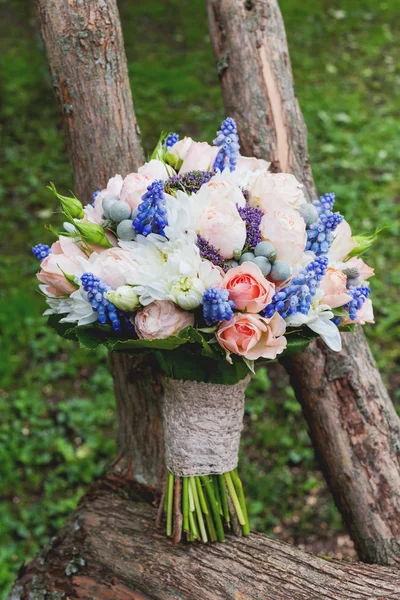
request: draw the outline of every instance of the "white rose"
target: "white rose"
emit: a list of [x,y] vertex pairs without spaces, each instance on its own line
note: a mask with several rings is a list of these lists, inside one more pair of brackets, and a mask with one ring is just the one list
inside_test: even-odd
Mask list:
[[136,309],[140,305],[138,296],[130,285],[124,285],[119,287],[115,290],[110,290],[106,292],[105,297],[118,308],[124,311],[130,312]]
[[248,189],[250,193],[250,205],[255,206],[259,206],[265,211],[273,207],[277,208],[283,205],[287,204],[296,209],[306,202],[302,189],[303,187],[292,174],[280,173],[275,174],[264,171],[255,176],[250,182]]

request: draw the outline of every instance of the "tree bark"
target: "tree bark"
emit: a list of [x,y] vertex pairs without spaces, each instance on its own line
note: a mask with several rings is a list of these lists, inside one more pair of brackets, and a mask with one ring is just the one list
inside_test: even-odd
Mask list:
[[[122,33],[116,0],[99,1],[95,0],[35,0],[39,25],[46,51],[51,77],[62,119],[72,166],[76,195],[85,203],[90,202],[92,193],[96,190],[104,188],[109,178],[117,173],[125,175],[138,169],[145,161],[133,106]],[[140,482],[155,486],[159,485],[163,468],[163,444],[161,414],[158,400],[161,394],[161,377],[156,365],[144,356],[140,361],[120,354],[111,357],[111,366],[114,378],[118,417],[119,469],[126,468]],[[133,374],[133,364],[138,367]]]
[[75,598],[103,600],[222,600],[238,598],[246,600],[397,600],[400,587],[400,570],[355,563],[345,563],[308,554],[286,544],[254,533],[247,538],[228,537],[228,542],[210,545],[188,544],[173,545],[155,526],[155,509],[139,499],[144,494],[147,501],[155,500],[150,490],[126,482],[123,478],[113,475],[100,481],[92,487],[66,525],[43,553],[26,567],[22,568],[8,600],[23,600],[44,598],[56,600]]
[[[400,423],[380,376],[363,333],[359,328],[356,335],[343,334],[343,352],[333,353],[321,341],[313,342],[307,350],[284,361],[309,426],[311,437],[328,483],[362,560],[384,564],[400,563]],[[291,67],[282,17],[276,0],[208,0],[209,26],[221,84],[226,112],[237,121],[243,153],[271,160],[273,170],[293,173],[304,184],[309,200],[317,197],[308,157],[306,128],[294,91]]]

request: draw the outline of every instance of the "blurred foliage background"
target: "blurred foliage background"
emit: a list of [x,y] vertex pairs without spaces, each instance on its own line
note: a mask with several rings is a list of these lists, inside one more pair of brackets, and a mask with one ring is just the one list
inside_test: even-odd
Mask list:
[[[5,594],[21,563],[29,560],[58,529],[92,480],[101,474],[114,454],[114,403],[106,353],[100,350],[90,354],[59,338],[45,326],[42,298],[35,292],[36,263],[29,250],[36,242],[51,243],[50,233],[43,228],[53,211],[54,200],[44,187],[52,180],[64,192],[72,188],[71,174],[32,4],[21,0],[0,1],[0,242],[1,246],[0,451],[0,590]],[[372,288],[377,324],[365,328],[377,361],[395,401],[399,402],[398,347],[394,342],[399,330],[400,309],[395,284],[399,280],[398,221],[400,137],[400,43],[394,27],[400,16],[398,0],[336,0],[281,0],[299,101],[308,126],[311,161],[319,191],[336,191],[338,206],[357,233],[387,227],[367,259],[377,269]],[[324,554],[355,556],[316,464],[303,417],[284,373],[277,365],[269,370],[261,369],[249,388],[241,468],[250,502],[251,523],[258,529]],[[186,4],[176,0],[120,0],[120,7],[135,106],[147,152],[155,145],[161,129],[211,140],[224,114],[207,29],[204,0],[192,0]]]

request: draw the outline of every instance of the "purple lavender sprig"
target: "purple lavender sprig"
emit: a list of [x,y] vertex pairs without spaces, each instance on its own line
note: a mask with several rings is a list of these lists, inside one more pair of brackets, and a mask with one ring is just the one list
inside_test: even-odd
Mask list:
[[216,248],[212,245],[204,238],[198,234],[197,239],[197,245],[200,252],[200,256],[204,259],[209,260],[213,264],[221,268],[226,272],[230,267],[229,263],[225,260]]
[[239,207],[237,204],[237,209],[242,219],[246,225],[246,246],[252,249],[256,247],[258,243],[262,242],[262,237],[260,231],[260,226],[263,215],[264,217],[264,212],[260,208],[256,207],[251,207],[247,205],[244,207]]
[[181,190],[191,194],[199,191],[203,184],[208,183],[213,175],[213,172],[203,171],[191,171],[181,175],[175,175],[169,178],[165,183],[165,188],[167,193],[176,190]]

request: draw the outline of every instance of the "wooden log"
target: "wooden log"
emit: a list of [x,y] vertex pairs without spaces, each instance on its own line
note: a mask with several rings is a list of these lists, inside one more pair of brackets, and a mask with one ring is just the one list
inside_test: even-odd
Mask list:
[[[145,162],[130,89],[124,45],[116,0],[98,1],[64,0],[35,0],[38,21],[48,60],[51,78],[59,107],[73,171],[75,192],[84,203],[90,202],[92,193],[96,190],[104,188],[109,178],[117,173],[124,176],[135,170]],[[164,469],[162,425],[159,398],[161,394],[161,377],[156,365],[145,357],[135,359],[119,354],[111,357],[111,366],[114,379],[118,418],[119,468],[124,468],[140,482],[155,486],[159,484]]]
[[[359,329],[356,335],[343,335],[343,352],[333,353],[320,341],[311,343],[309,349],[284,361],[308,423],[312,440],[328,483],[362,560],[384,564],[400,563],[400,423],[376,366],[363,333]],[[222,89],[226,113],[236,120],[244,154],[271,160],[274,171],[293,172],[303,184],[309,199],[317,197],[308,157],[306,128],[295,94],[283,20],[276,0],[208,0],[209,27]]]
[[147,502],[155,501],[151,490],[127,484],[125,480],[112,475],[101,480],[93,486],[59,534],[42,554],[21,570],[8,600],[26,600],[36,598],[60,599],[75,598],[103,600],[234,600],[398,600],[400,588],[400,573],[399,569],[329,560],[303,552],[287,544],[253,533],[247,538],[228,537],[227,542],[208,545],[195,544],[173,544],[155,525],[155,509],[141,499],[145,495]]

